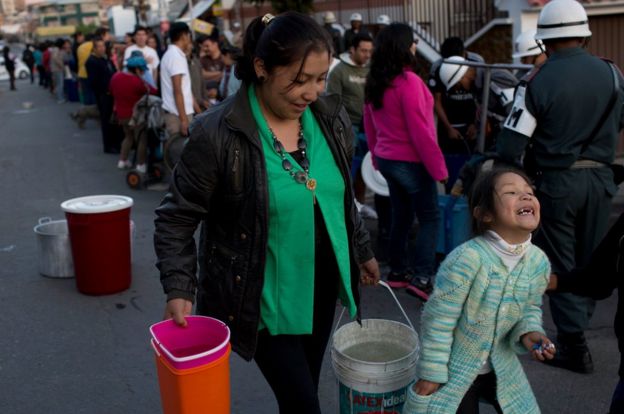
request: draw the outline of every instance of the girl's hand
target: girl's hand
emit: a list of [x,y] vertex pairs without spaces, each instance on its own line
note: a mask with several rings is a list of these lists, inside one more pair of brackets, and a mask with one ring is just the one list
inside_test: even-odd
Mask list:
[[373,258],[359,265],[360,269],[360,281],[362,285],[375,285],[379,282],[380,278],[380,272],[378,263],[375,258]]
[[190,301],[183,299],[173,299],[168,301],[165,309],[164,320],[172,318],[178,326],[186,327],[187,323],[185,316],[191,315],[193,303]]
[[426,380],[420,379],[414,384],[413,389],[416,394],[423,396],[427,396],[433,394],[439,389],[440,385],[439,383],[431,382]]
[[534,359],[541,361],[554,358],[556,352],[555,345],[542,333],[533,331],[525,334],[520,338],[525,347],[531,354]]

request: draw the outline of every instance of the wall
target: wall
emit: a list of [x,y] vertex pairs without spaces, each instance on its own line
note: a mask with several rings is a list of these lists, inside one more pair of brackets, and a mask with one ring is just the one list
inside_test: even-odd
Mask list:
[[498,25],[500,26],[495,26],[483,36],[468,47],[468,50],[479,54],[484,58],[487,63],[511,63],[512,61],[511,55],[513,46],[512,37],[512,25]]

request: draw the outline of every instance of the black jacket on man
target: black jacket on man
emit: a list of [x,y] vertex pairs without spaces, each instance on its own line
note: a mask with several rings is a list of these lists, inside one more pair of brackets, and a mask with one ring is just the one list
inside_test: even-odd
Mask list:
[[[156,212],[155,246],[162,284],[168,300],[175,298],[193,299],[197,294],[197,313],[214,317],[226,322],[231,330],[231,342],[234,350],[247,360],[253,357],[256,348],[268,234],[268,187],[264,153],[247,96],[247,86],[243,84],[238,93],[197,117],[193,124],[190,138],[174,171],[169,192]],[[373,257],[369,236],[355,206],[350,179],[350,161],[354,139],[349,118],[336,96],[320,98],[310,107],[321,128],[345,181],[345,211],[348,236],[350,240],[351,280],[355,301],[359,304],[359,265]],[[193,235],[200,222],[202,223],[199,250],[195,246]],[[199,280],[196,275],[199,261]]]

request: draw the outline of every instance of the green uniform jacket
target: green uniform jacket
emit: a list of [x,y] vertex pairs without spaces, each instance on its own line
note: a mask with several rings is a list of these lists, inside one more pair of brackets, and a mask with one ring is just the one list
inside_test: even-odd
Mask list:
[[517,91],[513,109],[505,122],[503,130],[498,138],[497,151],[506,161],[518,163],[530,139],[533,147],[536,165],[541,170],[567,169],[580,158],[611,164],[614,160],[615,146],[618,133],[624,126],[624,79],[618,70],[617,74],[620,79],[617,101],[610,115],[598,130],[591,143],[581,155],[581,150],[606,110],[614,88],[613,75],[608,63],[580,48],[570,48],[553,53],[537,72],[521,83]]

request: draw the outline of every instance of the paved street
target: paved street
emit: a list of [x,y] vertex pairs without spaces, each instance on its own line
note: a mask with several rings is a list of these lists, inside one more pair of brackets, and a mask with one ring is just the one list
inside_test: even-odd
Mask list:
[[[154,357],[149,344],[148,327],[162,317],[164,298],[159,282],[152,245],[154,210],[163,195],[160,191],[134,191],[127,187],[124,173],[116,169],[117,155],[103,154],[99,126],[90,120],[85,130],[79,130],[67,115],[77,104],[59,104],[38,86],[18,81],[18,92],[9,92],[7,82],[0,82],[0,212],[0,300],[2,312],[0,319],[0,414],[63,414],[67,413],[108,414],[112,413],[151,414],[161,412]],[[33,227],[40,217],[64,218],[59,203],[70,198],[95,194],[122,194],[133,198],[132,218],[136,224],[132,287],[123,293],[98,297],[86,296],[77,292],[74,279],[47,279],[38,274],[36,242]],[[605,414],[616,381],[619,356],[612,326],[617,300],[614,296],[598,304],[588,336],[596,368],[593,375],[579,375],[545,366],[523,357],[525,368],[544,413]],[[247,363],[234,354],[231,360],[232,413],[277,413],[274,398],[254,363]],[[363,316],[401,320],[400,313],[387,293],[381,289],[366,289],[363,299]],[[322,375],[320,394],[325,413],[337,413],[337,384],[329,363],[329,352]],[[398,297],[416,324],[420,314],[420,302],[398,291]],[[552,321],[546,311],[545,319],[548,330],[554,336]],[[33,102],[33,109],[25,109],[23,102]]]

